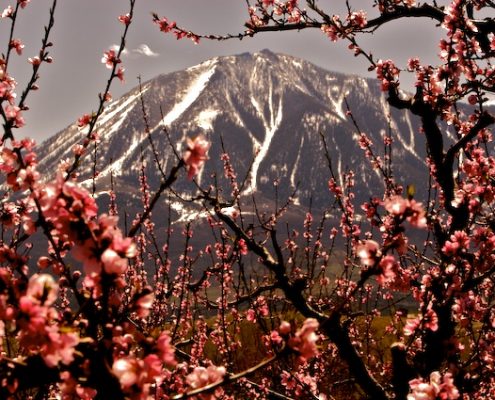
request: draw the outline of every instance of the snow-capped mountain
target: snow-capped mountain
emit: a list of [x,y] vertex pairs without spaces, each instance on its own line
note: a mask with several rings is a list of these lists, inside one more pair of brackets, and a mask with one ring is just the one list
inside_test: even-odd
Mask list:
[[[254,194],[266,199],[274,199],[276,180],[279,200],[284,201],[297,186],[296,201],[305,206],[312,202],[313,207],[324,208],[332,203],[327,184],[330,174],[320,134],[326,138],[335,174],[340,176],[347,170],[355,171],[355,185],[358,197],[363,200],[383,193],[383,183],[378,172],[371,167],[357,141],[358,132],[346,114],[345,97],[361,130],[369,135],[379,156],[383,151],[383,139],[386,131],[391,130],[394,142],[392,154],[395,178],[404,185],[414,183],[418,186],[426,181],[428,173],[425,163],[425,147],[417,120],[407,112],[391,109],[375,80],[327,71],[301,59],[264,50],[258,53],[215,58],[185,70],[159,76],[142,84],[142,94],[147,111],[152,138],[164,170],[168,172],[177,160],[162,127],[166,129],[179,154],[185,148],[185,139],[203,133],[212,143],[207,163],[198,179],[205,186],[214,182],[213,174],[223,184],[222,142],[231,159],[239,180],[247,175],[247,184],[242,188],[245,195]],[[151,188],[157,187],[160,180],[144,125],[139,88],[135,88],[109,106],[99,120],[98,131],[101,140],[97,150],[97,191],[103,193],[109,189],[109,177],[113,174],[116,192],[137,193],[141,158],[145,160]],[[60,160],[72,158],[72,147],[83,139],[84,133],[75,123],[43,143],[38,150],[41,170],[55,171]],[[82,181],[89,180],[93,169],[92,154],[87,154],[79,169]],[[183,173],[174,186],[179,191],[193,187]]]

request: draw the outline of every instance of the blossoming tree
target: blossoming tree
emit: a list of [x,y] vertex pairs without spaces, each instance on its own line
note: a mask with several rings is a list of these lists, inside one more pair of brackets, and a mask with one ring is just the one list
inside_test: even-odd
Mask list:
[[[222,158],[231,191],[198,186],[195,200],[204,204],[204,227],[212,232],[213,242],[201,249],[192,248],[193,225],[183,226],[183,254],[175,260],[169,251],[171,226],[158,238],[151,215],[162,193],[171,189],[184,168],[191,181],[207,160],[209,142],[202,136],[188,140],[184,154],[177,153],[177,165],[164,172],[160,188],[149,188],[144,173],[141,177],[143,208],[126,231],[120,223],[113,196],[108,212],[99,209],[89,190],[77,182],[77,170],[91,146],[98,146],[97,122],[110,98],[111,83],[125,75],[120,59],[133,18],[135,0],[129,0],[129,12],[118,17],[123,30],[120,48],[105,51],[102,60],[111,73],[95,113],[82,115],[78,123],[86,138],[74,148],[74,160],[62,160],[56,178],[50,181],[37,170],[36,149],[32,140],[18,138],[29,94],[36,89],[42,66],[51,62],[49,48],[57,0],[53,0],[38,56],[29,58],[33,74],[19,97],[10,58],[23,55],[23,41],[15,37],[16,21],[30,0],[20,0],[2,10],[2,23],[11,23],[7,52],[0,58],[0,113],[3,123],[0,157],[3,196],[0,208],[2,231],[0,246],[0,397],[10,399],[177,399],[290,398],[449,399],[495,399],[494,218],[494,164],[490,126],[495,122],[487,103],[495,81],[491,60],[495,47],[495,25],[490,15],[493,5],[489,0],[456,0],[441,6],[437,2],[418,4],[413,0],[371,0],[372,18],[348,2],[346,15],[336,15],[313,1],[250,0],[245,32],[232,36],[199,35],[157,15],[152,16],[161,31],[181,38],[223,40],[273,31],[320,29],[331,41],[346,40],[354,54],[365,57],[377,75],[392,107],[409,110],[420,118],[429,156],[427,162],[432,179],[427,202],[416,201],[413,189],[404,189],[385,168],[388,153],[380,158],[366,134],[360,131],[359,142],[367,159],[384,176],[384,195],[359,206],[353,202],[353,172],[347,173],[340,186],[329,159],[328,196],[335,201],[336,224],[325,215],[318,225],[310,212],[302,223],[302,236],[295,230],[282,235],[279,223],[291,202],[269,214],[258,213],[256,223],[247,223],[234,161],[225,153]],[[420,17],[434,21],[444,32],[437,66],[425,65],[413,57],[406,66],[396,66],[392,60],[380,60],[359,45],[359,38],[394,20]],[[399,75],[408,72],[416,75],[415,94],[401,91]],[[31,257],[29,250],[34,245],[46,248],[42,257]],[[411,231],[422,233],[420,245],[411,239]],[[384,144],[390,153],[393,140],[388,135]],[[192,274],[192,267],[200,268],[200,275]]]

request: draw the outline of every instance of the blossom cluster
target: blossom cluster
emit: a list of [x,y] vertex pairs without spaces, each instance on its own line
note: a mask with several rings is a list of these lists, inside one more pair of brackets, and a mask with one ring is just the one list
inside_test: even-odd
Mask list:
[[407,400],[434,400],[438,399],[455,400],[461,397],[453,381],[452,374],[448,372],[442,375],[437,371],[430,373],[429,382],[422,379],[415,379],[410,381],[409,384],[412,392],[407,396]]
[[200,40],[200,36],[190,31],[184,30],[177,26],[176,21],[170,21],[164,17],[160,18],[157,14],[153,14],[153,22],[158,26],[160,31],[166,33],[170,32],[174,34],[177,40],[185,38],[192,39],[193,43],[198,44]]

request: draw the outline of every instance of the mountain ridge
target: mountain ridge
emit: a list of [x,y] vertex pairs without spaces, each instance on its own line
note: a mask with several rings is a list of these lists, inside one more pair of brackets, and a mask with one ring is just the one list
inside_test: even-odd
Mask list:
[[[347,169],[355,170],[358,200],[362,201],[374,195],[381,195],[382,180],[365,159],[357,141],[358,132],[346,115],[345,98],[361,128],[381,150],[386,130],[391,129],[394,139],[394,159],[402,161],[396,165],[397,176],[404,184],[424,182],[429,173],[425,164],[425,146],[419,131],[418,121],[407,112],[391,109],[377,82],[371,79],[326,70],[300,58],[264,51],[214,58],[183,70],[160,75],[143,83],[141,91],[136,87],[110,104],[100,118],[97,128],[101,138],[97,156],[97,190],[102,194],[108,190],[110,173],[115,180],[117,192],[127,193],[137,186],[141,157],[145,160],[151,188],[161,181],[149,145],[141,109],[141,95],[146,106],[154,145],[159,149],[162,168],[168,171],[177,161],[162,128],[167,127],[172,143],[176,143],[176,152],[183,151],[186,138],[202,133],[212,142],[208,161],[198,179],[203,184],[208,185],[215,181],[226,187],[221,156],[224,147],[230,155],[238,176],[248,176],[244,194],[271,197],[275,193],[273,182],[278,182],[277,194],[285,199],[298,187],[296,203],[324,208],[331,204],[327,183],[330,174],[319,134],[326,137],[336,175],[341,176]],[[70,157],[73,148],[85,135],[74,123],[40,145],[39,155],[41,171],[54,171],[59,161]],[[87,155],[79,171],[81,180],[89,183],[92,172],[91,156]],[[181,178],[175,186],[181,192],[191,190],[193,185]]]

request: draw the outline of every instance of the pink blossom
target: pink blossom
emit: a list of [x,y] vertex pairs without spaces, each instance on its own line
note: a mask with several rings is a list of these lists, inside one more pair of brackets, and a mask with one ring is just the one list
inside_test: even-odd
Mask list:
[[269,315],[269,311],[267,302],[265,297],[264,296],[260,296],[256,299],[255,304],[255,305],[259,314],[264,317],[266,317]]
[[404,328],[404,335],[409,336],[413,335],[420,326],[424,328],[429,330],[434,331],[438,330],[438,317],[435,311],[429,308],[424,316],[420,317],[415,317],[417,318],[407,320],[406,324]]
[[478,96],[473,94],[473,95],[468,96],[468,100],[469,104],[474,105],[476,105],[478,101]]
[[398,195],[387,198],[384,202],[384,206],[387,211],[394,216],[401,217],[405,217],[408,222],[413,226],[420,228],[425,228],[427,225],[426,216],[425,212],[421,203],[417,202],[413,199],[406,199]]
[[4,81],[0,81],[0,98],[6,98],[12,96],[12,92],[14,88],[9,82]]
[[351,26],[358,28],[364,28],[367,24],[367,15],[365,11],[361,10],[360,11],[352,12],[348,17],[349,23],[350,21]]
[[52,262],[50,258],[45,256],[43,256],[38,259],[37,265],[41,270],[48,268],[51,264]]
[[437,371],[430,373],[429,382],[419,378],[409,381],[410,393],[407,397],[407,400],[435,400],[439,398],[443,400],[455,400],[461,397],[453,382],[452,374],[448,372],[443,376]]
[[395,65],[392,60],[379,60],[376,66],[377,78],[382,81],[381,87],[383,91],[389,90],[390,85],[395,85],[395,81],[399,76],[400,71]]
[[54,326],[48,335],[49,339],[46,344],[41,347],[41,354],[48,367],[55,367],[60,363],[68,365],[74,360],[75,348],[79,343],[79,334],[76,332],[68,332],[60,333]]
[[376,241],[372,240],[367,240],[360,243],[356,246],[356,254],[360,259],[362,264],[366,266],[373,266],[381,255],[380,246]]
[[9,5],[2,11],[1,18],[7,18],[12,16],[14,11],[11,5]]
[[254,309],[249,309],[246,313],[246,320],[250,322],[255,323],[256,321],[256,314]]
[[16,53],[19,55],[21,55],[23,50],[25,46],[24,45],[21,41],[20,39],[12,39],[10,42],[9,47],[15,49]]
[[193,42],[193,43],[197,45],[200,41],[200,37],[197,35],[190,33],[188,33],[187,37],[191,39]]
[[78,127],[84,127],[90,123],[92,119],[92,116],[88,114],[85,114],[78,118]]
[[468,250],[470,243],[470,239],[466,232],[462,231],[455,231],[453,235],[450,236],[450,240],[447,240],[442,248],[443,253],[448,256],[454,256],[460,253]]
[[111,49],[109,50],[104,52],[104,54],[101,60],[101,62],[105,64],[108,69],[112,69],[115,65],[121,62],[117,57],[116,54],[115,50]]
[[380,260],[379,267],[381,271],[377,278],[377,282],[382,286],[394,280],[397,276],[398,264],[393,256],[387,255]]
[[155,381],[161,374],[163,369],[163,365],[159,357],[155,354],[148,354],[140,363],[143,370],[141,376],[142,381],[141,385],[143,386],[143,393],[148,389],[144,389],[145,383]]
[[101,261],[102,261],[105,272],[109,274],[121,274],[125,272],[127,268],[128,264],[127,260],[121,257],[117,252],[112,249],[108,248],[103,253],[101,256]]
[[291,327],[290,323],[286,321],[282,321],[279,328],[279,332],[283,335],[288,335],[291,331],[292,328]]
[[28,62],[34,66],[37,66],[41,64],[41,60],[39,56],[34,56],[36,57],[28,58]]
[[406,220],[413,226],[419,228],[426,228],[427,226],[426,214],[424,209],[421,203],[417,202],[413,199],[409,201],[409,209],[408,214]]
[[365,133],[361,133],[359,138],[358,143],[361,148],[361,149],[365,150],[369,149],[372,145],[373,144],[371,140]]
[[[199,366],[194,369],[186,378],[187,384],[193,389],[197,389],[219,381],[223,379],[224,375],[226,374],[226,370],[224,366],[219,367],[212,365],[207,368]],[[198,398],[202,400],[214,400],[218,398],[223,393],[223,389],[218,389],[213,393],[204,393],[199,395]]]
[[188,168],[188,179],[191,179],[198,173],[204,162],[204,161],[208,159],[207,154],[210,147],[210,144],[203,135],[199,135],[194,140],[187,138],[187,149],[184,153],[183,158],[184,162]]
[[290,14],[287,20],[287,22],[296,24],[302,21],[302,15],[300,10],[298,9],[294,9]]
[[22,112],[20,108],[16,106],[7,105],[5,108],[5,112],[6,116],[9,121],[13,121],[15,127],[20,128],[25,124],[24,118],[22,116]]
[[122,358],[117,360],[113,363],[112,370],[114,374],[119,380],[122,387],[124,389],[128,388],[137,383],[139,376],[139,367],[138,362],[136,359],[128,357],[129,358]]
[[437,397],[437,391],[434,385],[429,384],[424,382],[420,379],[416,379],[409,382],[412,393],[408,395],[407,400],[435,400]]
[[391,214],[395,216],[403,216],[406,211],[408,207],[408,200],[400,196],[394,196],[387,198],[384,202],[384,206],[387,211]]
[[175,28],[176,28],[176,23],[173,21],[169,22],[167,18],[164,18],[160,19],[157,17],[155,17],[154,22],[158,25],[161,32],[165,32],[165,33],[169,32]]
[[154,294],[151,292],[144,295],[140,296],[136,302],[135,307],[137,316],[140,318],[145,318],[149,316],[154,300]]
[[177,362],[175,358],[175,350],[171,343],[171,338],[167,332],[162,332],[156,342],[157,348],[158,348],[160,357],[164,364],[171,366],[175,366]]
[[271,342],[276,343],[274,344],[279,344],[283,342],[283,338],[280,336],[279,332],[275,331],[272,331],[270,334],[270,338]]
[[298,361],[301,363],[305,363],[317,355],[318,355],[318,351],[316,343],[320,338],[320,336],[316,334],[319,324],[317,320],[313,318],[309,318],[304,321],[303,325],[295,334],[295,336],[289,339],[288,344],[292,349],[299,353]]
[[[460,396],[459,392],[454,383],[454,380],[451,373],[447,371],[444,375],[442,379],[440,397],[443,400],[454,400],[459,398]],[[440,382],[439,375],[436,382]],[[429,376],[431,377],[434,373]],[[432,380],[432,378],[429,379]]]
[[42,304],[46,306],[50,306],[57,300],[58,292],[58,286],[52,276],[47,274],[34,274],[29,280],[28,287],[25,295],[38,301]]
[[281,382],[284,387],[288,390],[292,390],[296,389],[297,385],[297,381],[298,380],[294,379],[293,375],[288,372],[284,370],[281,374]]
[[420,322],[419,318],[416,318],[412,319],[408,319],[404,328],[404,335],[406,336],[410,336],[414,335],[420,324]]
[[84,153],[85,149],[83,145],[79,144],[75,144],[72,148],[72,153],[73,151],[74,155],[82,156]]
[[92,400],[96,397],[97,393],[95,389],[83,386],[79,384],[76,387],[76,393],[80,398],[82,400]]
[[246,243],[244,239],[242,239],[242,238],[238,240],[238,245],[240,254],[245,255],[249,254],[248,253],[248,248]]
[[120,15],[118,18],[119,21],[125,25],[129,25],[131,21],[131,17],[129,13],[128,13],[124,15]]
[[125,82],[124,76],[125,68],[121,67],[120,66],[117,70],[116,75],[117,77],[122,83]]
[[18,4],[22,7],[20,8],[24,8],[26,7],[28,3],[30,3],[31,0],[18,0]]
[[326,34],[331,41],[335,42],[338,40],[340,31],[332,24],[332,25],[323,24],[321,27],[321,31]]

